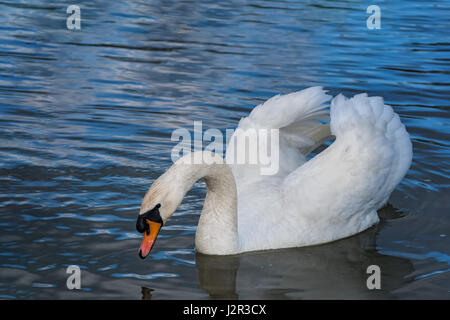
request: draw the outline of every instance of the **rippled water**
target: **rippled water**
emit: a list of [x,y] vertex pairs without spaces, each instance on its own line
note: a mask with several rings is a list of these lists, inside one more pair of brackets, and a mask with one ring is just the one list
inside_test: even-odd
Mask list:
[[[1,1],[0,30],[0,298],[12,299],[83,298],[169,299],[176,298],[293,298],[450,298],[449,135],[450,9],[447,1],[376,1],[381,9],[381,30],[368,30],[366,25],[368,1],[224,1],[213,3],[205,1],[46,1],[27,1]],[[388,207],[380,211],[382,223],[359,235],[330,244],[314,247],[253,253],[230,257],[214,257],[195,254],[194,235],[205,192],[203,183],[196,184],[174,216],[162,230],[150,257],[142,261],[137,254],[141,236],[135,230],[135,221],[142,197],[153,180],[170,166],[171,132],[179,126],[193,130],[193,120],[202,120],[205,128],[231,128],[257,104],[274,95],[301,89],[313,85],[323,85],[334,95],[340,92],[350,95],[362,92],[383,96],[400,115],[412,137],[414,148],[412,168],[390,198]],[[371,264],[380,265],[382,273],[382,290],[369,291],[366,287],[366,267]],[[82,267],[82,290],[66,289],[66,267],[73,263]],[[66,7],[77,3],[81,8],[81,31],[71,31],[66,28]]]

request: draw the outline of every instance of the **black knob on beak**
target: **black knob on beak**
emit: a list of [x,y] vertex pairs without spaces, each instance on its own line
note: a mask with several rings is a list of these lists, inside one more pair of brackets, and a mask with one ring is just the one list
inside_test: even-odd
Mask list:
[[151,229],[146,221],[147,219],[154,222],[158,222],[162,224],[163,222],[159,212],[159,208],[162,206],[158,203],[154,208],[148,211],[143,214],[138,216],[136,224],[136,228],[138,232],[142,233],[146,232],[148,235]]

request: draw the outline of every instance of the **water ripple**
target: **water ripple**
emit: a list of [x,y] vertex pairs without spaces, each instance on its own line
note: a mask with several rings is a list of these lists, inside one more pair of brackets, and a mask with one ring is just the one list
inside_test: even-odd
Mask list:
[[[341,250],[357,257],[368,257],[394,265],[392,283],[409,279],[426,282],[433,298],[442,298],[442,290],[448,288],[448,237],[444,237],[450,228],[448,191],[450,174],[449,79],[448,4],[444,1],[399,1],[382,3],[382,30],[368,30],[366,8],[358,2],[307,1],[303,2],[249,0],[244,5],[233,1],[212,2],[168,1],[123,1],[117,2],[89,1],[82,5],[82,31],[66,30],[66,4],[58,1],[51,5],[40,0],[26,2],[1,1],[0,38],[0,298],[134,298],[141,293],[141,280],[153,280],[155,298],[214,297],[214,289],[232,288],[221,275],[239,274],[239,283],[251,282],[252,294],[242,288],[229,294],[229,298],[307,298],[319,291],[321,298],[331,291],[321,283],[308,287],[308,281],[335,278],[325,272],[301,267],[301,263],[320,256],[326,246],[315,249],[305,256],[296,251],[283,257],[304,271],[290,274],[288,265],[281,266],[283,273],[264,273],[261,278],[269,281],[256,288],[251,280],[266,260],[278,262],[277,256],[266,253],[265,259],[245,255],[238,273],[235,258],[211,260],[195,254],[194,236],[205,193],[205,183],[196,184],[168,223],[163,227],[150,257],[142,261],[136,256],[142,235],[135,230],[135,221],[143,197],[152,182],[171,165],[172,131],[178,128],[193,129],[193,121],[202,119],[204,128],[232,129],[252,108],[274,95],[316,85],[325,86],[333,96],[340,92],[351,95],[363,92],[384,97],[400,116],[412,138],[415,155],[411,169],[388,201],[406,214],[400,219],[386,221],[368,243],[376,242],[382,249],[374,257],[370,251],[354,245],[352,238],[344,241]],[[73,264],[79,265],[88,284],[79,295],[67,292],[65,267]],[[330,249],[322,260],[338,265],[344,277],[355,272],[365,260],[352,263],[331,257],[334,251]],[[354,292],[356,276],[341,280],[349,285],[336,291],[354,298],[368,298],[366,291]],[[399,282],[398,297],[422,297],[426,294]],[[429,279],[439,276],[441,287]],[[416,267],[407,278],[410,263]],[[302,290],[291,289],[300,281]],[[290,279],[284,286],[281,279]]]

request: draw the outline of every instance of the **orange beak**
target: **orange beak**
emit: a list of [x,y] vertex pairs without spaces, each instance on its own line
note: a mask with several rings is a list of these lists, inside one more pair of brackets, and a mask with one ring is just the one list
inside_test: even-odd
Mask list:
[[161,223],[152,221],[146,220],[146,222],[149,226],[150,231],[148,232],[144,232],[144,237],[139,250],[139,255],[143,260],[149,254],[155,242],[159,232],[162,225]]

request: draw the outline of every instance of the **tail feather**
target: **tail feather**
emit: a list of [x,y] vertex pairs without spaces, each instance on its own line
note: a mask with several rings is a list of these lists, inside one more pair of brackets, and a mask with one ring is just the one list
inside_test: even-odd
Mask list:
[[367,143],[378,141],[376,144],[379,148],[373,152],[383,152],[394,155],[391,157],[384,157],[389,169],[385,178],[379,182],[378,191],[373,197],[372,201],[377,204],[377,209],[386,203],[390,194],[402,179],[411,165],[412,155],[412,145],[408,134],[398,115],[393,111],[392,107],[384,104],[383,98],[379,97],[368,97],[367,94],[360,94],[348,99],[340,95],[333,99],[331,103],[331,132],[338,138],[349,134],[355,139],[361,139]]

